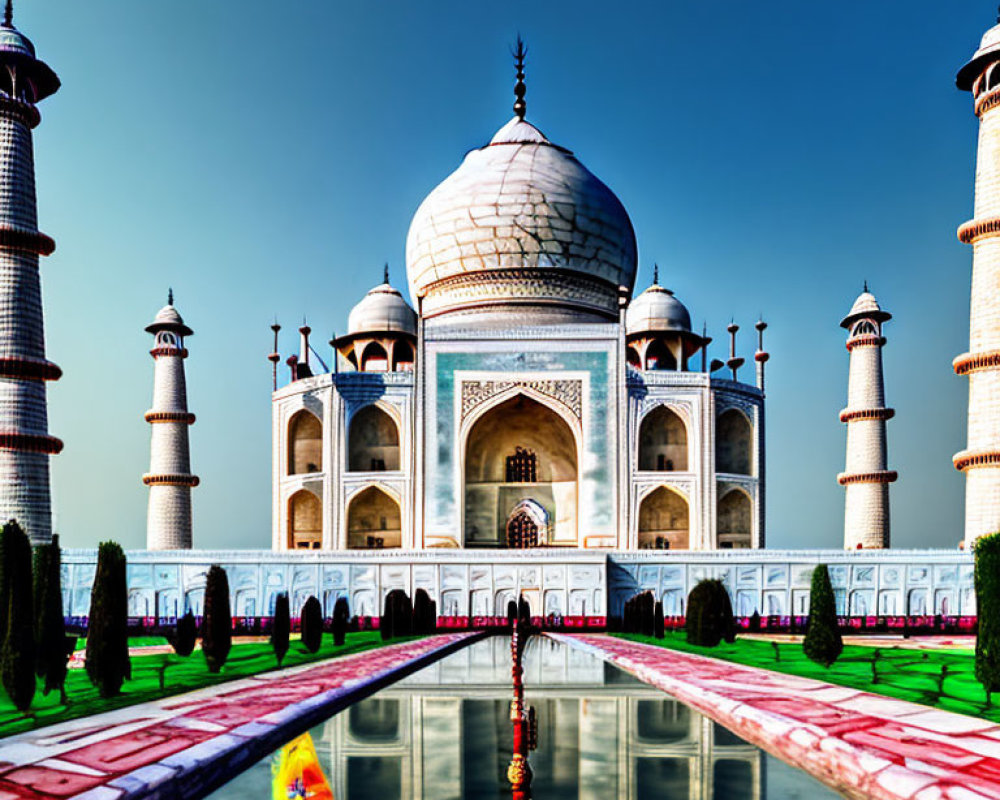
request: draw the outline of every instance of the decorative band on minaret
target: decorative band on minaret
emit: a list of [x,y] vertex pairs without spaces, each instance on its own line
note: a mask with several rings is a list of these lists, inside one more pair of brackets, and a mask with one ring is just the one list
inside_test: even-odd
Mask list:
[[846,488],[844,542],[845,549],[889,548],[890,544],[889,484],[897,480],[897,473],[887,469],[886,421],[893,417],[895,410],[885,407],[882,350],[886,342],[882,334],[882,326],[892,315],[881,309],[875,297],[869,292],[867,285],[841,324],[848,332],[846,346],[850,355],[848,405],[840,414],[840,420],[847,424],[846,471],[838,476],[838,482]]
[[54,241],[38,231],[32,133],[41,120],[35,104],[56,92],[61,84],[53,71],[36,57],[34,45],[13,26],[11,4],[8,0],[0,30],[0,157],[0,520],[17,519],[35,544],[48,542],[52,535],[49,457],[61,451],[63,442],[48,433],[46,381],[59,379],[61,370],[46,359],[39,265],[39,256],[53,253]]
[[974,57],[958,73],[956,82],[959,89],[971,92],[974,98],[974,110],[980,121],[973,219],[959,228],[958,239],[973,246],[969,351],[953,360],[954,371],[969,378],[967,448],[954,456],[953,463],[966,476],[965,544],[971,547],[980,536],[1000,531],[1000,374],[1000,216],[1000,28],[999,24],[986,32]]
[[195,420],[195,415],[188,412],[184,364],[188,352],[184,345],[184,338],[193,334],[174,307],[172,290],[168,297],[168,304],[158,312],[153,323],[144,329],[155,337],[154,346],[150,353],[154,360],[154,383],[153,406],[144,416],[152,426],[150,471],[142,479],[150,489],[147,525],[147,550],[177,549],[190,549],[192,545],[191,489],[199,484],[199,478],[191,473],[188,428]]

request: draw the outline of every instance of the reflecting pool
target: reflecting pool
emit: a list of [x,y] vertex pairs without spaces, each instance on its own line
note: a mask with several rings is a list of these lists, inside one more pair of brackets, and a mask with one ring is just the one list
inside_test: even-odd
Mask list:
[[[814,779],[759,750],[688,707],[593,656],[543,638],[532,637],[525,653],[526,701],[536,708],[538,723],[537,749],[529,756],[533,772],[532,795],[536,800],[661,798],[695,800],[821,800],[840,796]],[[512,797],[505,773],[512,754],[510,663],[510,638],[493,637],[465,648],[350,707],[310,731],[316,760],[336,800],[439,800]],[[211,795],[212,800],[264,800],[272,796],[272,773],[284,762],[279,753],[257,763]]]

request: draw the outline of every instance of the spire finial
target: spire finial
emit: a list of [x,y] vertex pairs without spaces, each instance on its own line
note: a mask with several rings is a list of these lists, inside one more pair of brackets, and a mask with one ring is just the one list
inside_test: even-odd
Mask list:
[[4,27],[13,27],[13,4],[12,0],[6,0],[4,15]]
[[865,278],[863,285],[863,292],[868,294],[869,290],[867,280]]
[[519,33],[516,42],[516,49],[512,50],[512,54],[515,58],[516,74],[517,80],[514,91],[516,99],[513,108],[516,116],[522,120],[525,118],[526,110],[526,103],[524,99],[526,91],[526,87],[524,83],[524,61],[527,51],[527,49]]
[[172,288],[168,288],[168,305],[172,306],[174,301],[174,297]]
[[387,261],[384,265],[384,282],[385,286],[390,284],[389,275],[389,266]]
[[654,262],[654,269],[653,284],[658,286],[659,282],[659,275],[658,264]]

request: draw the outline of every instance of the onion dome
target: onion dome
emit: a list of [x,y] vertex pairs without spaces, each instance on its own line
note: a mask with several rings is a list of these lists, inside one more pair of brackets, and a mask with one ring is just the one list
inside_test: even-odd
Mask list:
[[406,302],[399,291],[386,282],[373,287],[365,296],[350,312],[348,320],[348,335],[375,333],[403,333],[416,336],[417,321],[415,312]]
[[872,319],[880,323],[890,320],[893,315],[881,309],[874,295],[868,291],[866,283],[864,290],[855,301],[849,313],[840,323],[841,327],[848,329],[858,320],[862,318]]
[[0,24],[0,63],[12,65],[21,69],[30,82],[24,85],[31,87],[31,96],[27,98],[30,102],[37,102],[55,93],[61,85],[60,80],[48,65],[37,59],[34,44],[12,24],[13,10],[10,0],[6,4],[3,20]]
[[978,49],[970,60],[959,71],[956,77],[956,86],[963,91],[971,91],[976,80],[989,64],[1000,60],[1000,24],[998,24],[985,32]]
[[185,325],[181,316],[173,305],[173,294],[171,289],[168,295],[168,304],[161,309],[156,315],[153,322],[144,329],[149,333],[154,334],[160,331],[165,330],[174,332],[184,337],[193,335],[193,331],[189,327]]
[[626,313],[626,331],[628,335],[645,332],[691,332],[691,324],[690,315],[686,307],[674,296],[673,292],[657,284],[653,284],[629,304]]
[[475,309],[524,311],[526,306],[568,308],[616,320],[620,287],[630,294],[636,275],[636,237],[629,217],[620,200],[567,149],[555,144],[524,118],[523,45],[518,42],[515,116],[500,128],[488,144],[468,153],[459,167],[427,196],[413,217],[406,242],[407,273],[412,296],[421,300],[421,312],[426,318],[452,311]]

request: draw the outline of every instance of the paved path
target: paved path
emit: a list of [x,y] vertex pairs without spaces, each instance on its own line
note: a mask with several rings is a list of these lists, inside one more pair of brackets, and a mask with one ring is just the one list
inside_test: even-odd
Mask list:
[[1000,724],[847,688],[606,636],[550,634],[554,639],[594,653],[667,692],[729,728],[747,740],[809,773],[849,797],[882,800],[976,800],[1000,797]]
[[82,800],[116,800],[156,796],[158,788],[168,797],[190,796],[194,787],[219,785],[229,775],[256,761],[345,706],[409,672],[463,646],[481,634],[456,633],[388,646],[323,662],[268,673],[31,731],[0,740],[0,800],[43,800],[71,798]]

